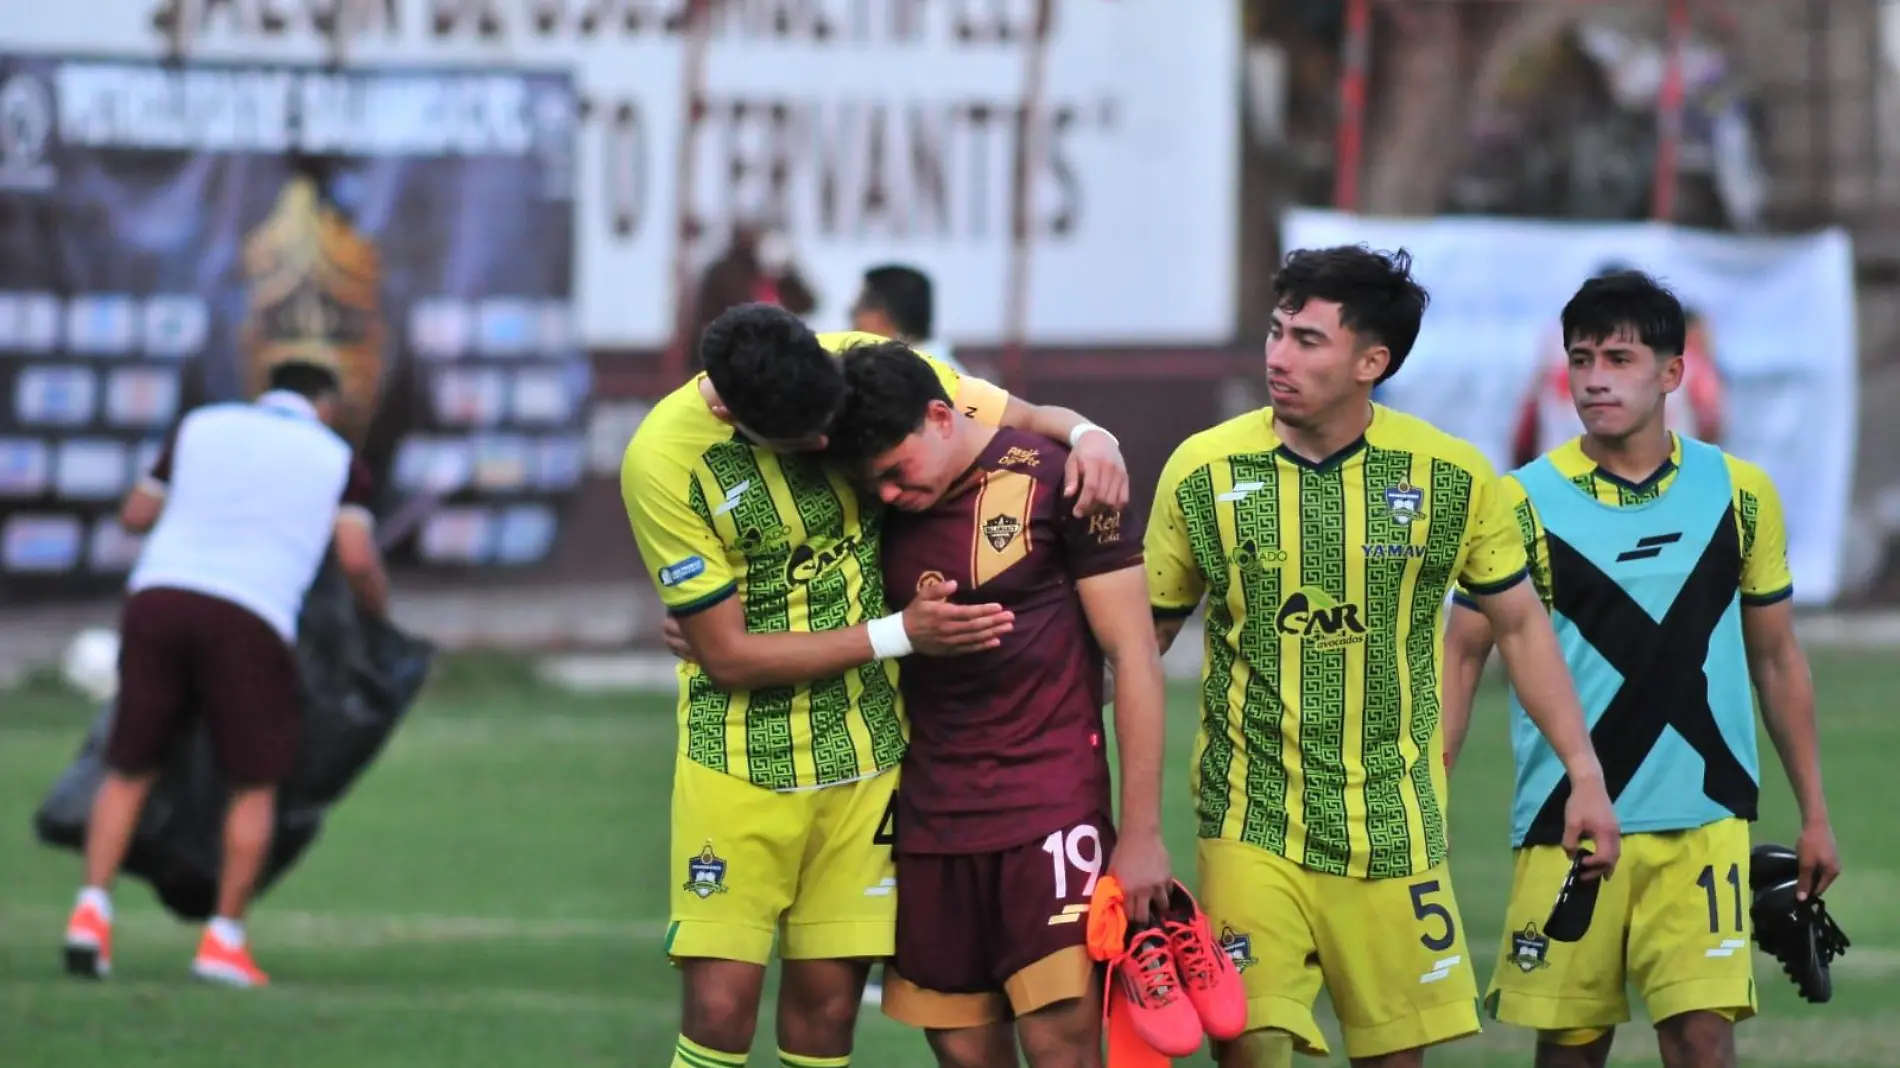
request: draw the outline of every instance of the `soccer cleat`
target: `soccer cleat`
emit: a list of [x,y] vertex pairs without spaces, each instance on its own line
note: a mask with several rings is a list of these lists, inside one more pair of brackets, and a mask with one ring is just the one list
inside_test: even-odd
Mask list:
[[64,942],[65,971],[75,976],[93,979],[107,978],[111,971],[111,922],[97,909],[88,903],[76,906],[69,919]]
[[1175,1058],[1191,1056],[1200,1049],[1205,1031],[1193,1007],[1185,995],[1168,934],[1162,928],[1151,926],[1131,931],[1126,949],[1111,965],[1111,972],[1125,998],[1133,1028],[1154,1051]]
[[253,961],[247,946],[231,946],[219,939],[208,928],[203,935],[191,969],[194,976],[204,980],[237,988],[254,988],[268,985],[269,978]]
[[1186,996],[1207,1035],[1218,1041],[1231,1041],[1245,1032],[1247,1020],[1247,999],[1240,975],[1232,958],[1213,938],[1209,920],[1189,891],[1178,881],[1173,884],[1163,923]]

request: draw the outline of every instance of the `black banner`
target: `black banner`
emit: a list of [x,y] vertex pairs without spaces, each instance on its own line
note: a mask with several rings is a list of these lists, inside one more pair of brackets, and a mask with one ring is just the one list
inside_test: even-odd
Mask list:
[[254,397],[270,365],[287,358],[322,358],[343,372],[351,438],[378,477],[380,515],[412,532],[396,545],[397,557],[456,567],[536,563],[552,548],[562,501],[581,478],[589,367],[576,339],[573,307],[575,92],[567,74],[391,69],[370,71],[0,56],[0,581],[9,593],[109,588],[123,580],[138,546],[115,522],[116,504],[150,462],[167,429],[193,405]]

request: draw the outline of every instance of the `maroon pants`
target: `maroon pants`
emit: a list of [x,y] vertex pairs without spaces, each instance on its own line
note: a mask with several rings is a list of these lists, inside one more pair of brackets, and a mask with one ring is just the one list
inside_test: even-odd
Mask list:
[[1034,841],[988,853],[951,855],[897,854],[898,912],[893,969],[907,982],[937,995],[1009,994],[1010,1007],[1019,1014],[1059,998],[1080,996],[1084,990],[1051,989],[1043,982],[1030,983],[1032,965],[1087,946],[1087,912],[1095,884],[1105,872],[1114,841],[1113,824],[1105,813],[1076,822]]
[[220,771],[229,786],[275,785],[292,769],[299,725],[298,669],[291,648],[271,626],[245,608],[216,597],[180,589],[150,588],[134,593],[123,605],[116,714],[105,757],[108,767],[131,776],[155,771],[191,712],[205,716]]

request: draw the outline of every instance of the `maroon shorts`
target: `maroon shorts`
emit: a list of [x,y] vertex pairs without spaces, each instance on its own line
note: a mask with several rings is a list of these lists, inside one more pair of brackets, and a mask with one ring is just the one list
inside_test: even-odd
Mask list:
[[171,588],[148,588],[129,596],[122,611],[118,698],[105,762],[113,769],[133,776],[156,770],[189,715],[201,714],[207,722],[221,774],[229,785],[274,785],[292,770],[299,723],[298,669],[291,648],[274,628],[247,609],[213,596]]
[[895,955],[885,981],[885,1014],[917,1028],[954,1029],[1009,1019],[1055,1003],[1089,995],[1096,969],[1087,951],[1088,904],[1115,842],[1112,820],[1105,814],[1085,818],[1033,842],[985,853],[944,855],[896,854],[898,894]]

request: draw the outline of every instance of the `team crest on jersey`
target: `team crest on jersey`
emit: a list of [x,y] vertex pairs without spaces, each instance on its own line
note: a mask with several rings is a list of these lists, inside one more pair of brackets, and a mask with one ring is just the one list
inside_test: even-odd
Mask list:
[[699,855],[689,859],[688,867],[689,877],[683,888],[704,900],[716,893],[726,893],[725,879],[727,872],[727,862],[715,854],[712,844],[708,839]]
[[1523,972],[1528,973],[1547,966],[1548,937],[1541,933],[1534,922],[1528,924],[1520,931],[1513,933],[1511,961]]
[[1005,514],[1000,514],[982,523],[983,534],[994,551],[1001,552],[1017,538],[1022,530],[1022,523],[1017,517]]
[[1244,971],[1259,962],[1251,955],[1251,939],[1249,935],[1237,932],[1228,926],[1223,926],[1217,941],[1219,946],[1230,958],[1238,971]]
[[1414,521],[1426,517],[1423,509],[1424,491],[1402,480],[1398,485],[1386,489],[1382,495],[1390,513],[1391,520],[1400,526],[1407,526]]

